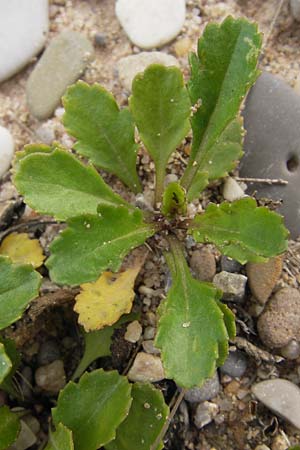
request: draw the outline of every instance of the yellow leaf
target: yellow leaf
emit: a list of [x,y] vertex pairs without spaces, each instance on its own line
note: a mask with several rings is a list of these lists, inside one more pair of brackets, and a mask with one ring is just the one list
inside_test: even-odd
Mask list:
[[28,234],[24,233],[11,233],[3,240],[0,246],[0,254],[10,257],[13,262],[18,263],[27,264],[31,264],[35,268],[41,266],[45,258],[42,248],[38,240],[29,238]]
[[87,332],[93,330],[99,330],[105,326],[114,324],[122,315],[130,312],[135,294],[133,289],[135,280],[140,270],[141,265],[139,264],[122,272],[116,273],[104,272],[96,282],[92,283],[85,283],[81,285],[82,292],[75,297],[76,303],[74,309],[79,315],[79,323],[84,327]]

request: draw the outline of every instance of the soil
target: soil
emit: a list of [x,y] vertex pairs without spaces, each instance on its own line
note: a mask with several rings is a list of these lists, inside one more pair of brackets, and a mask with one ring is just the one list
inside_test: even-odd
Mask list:
[[[237,336],[242,339],[231,347],[245,346],[248,357],[248,370],[241,379],[233,379],[226,375],[221,375],[222,391],[214,401],[218,406],[219,412],[214,421],[199,431],[193,423],[194,408],[183,402],[169,427],[165,440],[165,450],[253,450],[260,444],[265,444],[273,450],[281,450],[300,441],[300,433],[286,422],[276,417],[261,404],[254,400],[250,392],[251,385],[258,380],[268,379],[272,375],[278,375],[299,383],[299,359],[295,361],[284,360],[279,363],[264,348],[257,335],[255,326],[256,320],[250,313],[251,309],[250,292],[243,308],[237,304],[231,305],[237,317]],[[287,1],[283,4],[275,25],[271,26],[279,0],[227,0],[220,2],[213,0],[188,0],[186,24],[176,41],[166,46],[161,50],[175,55],[175,42],[188,36],[194,47],[207,22],[212,20],[219,21],[229,14],[236,16],[245,16],[258,22],[260,28],[265,34],[265,45],[260,64],[261,69],[269,71],[281,77],[294,86],[300,73],[300,25],[293,20],[290,14]],[[141,51],[130,43],[115,17],[113,0],[68,0],[64,2],[53,0],[50,4],[51,25],[48,40],[67,28],[82,32],[93,41],[98,32],[106,35],[106,46],[96,47],[96,59],[86,70],[83,79],[89,83],[98,82],[113,92],[120,104],[125,105],[129,95],[121,88],[115,68],[117,62],[121,57]],[[72,308],[76,290],[63,290],[48,281],[43,284],[40,301],[33,303],[22,319],[6,331],[7,336],[14,337],[22,354],[22,361],[19,372],[24,374],[24,367],[29,367],[34,372],[38,366],[37,355],[41,344],[51,338],[59,343],[66,370],[67,380],[71,377],[82,354],[83,344],[75,313]],[[11,131],[15,139],[17,152],[26,144],[37,141],[35,131],[41,124],[28,113],[25,96],[25,85],[36,61],[32,61],[24,70],[0,86],[0,123]],[[156,308],[165,292],[166,278],[166,268],[160,256],[150,252],[136,285],[137,295],[134,308],[141,313],[140,321],[144,327],[155,323]],[[55,404],[56,396],[46,394],[37,388],[32,380],[28,382],[33,384],[28,391],[24,387],[24,376],[17,374],[16,379],[22,400],[4,399],[12,406],[21,406],[38,419],[41,429],[38,435],[38,442],[31,450],[41,449],[47,438],[51,407]],[[90,368],[102,367],[126,371],[140,347],[124,340],[125,326],[115,332],[111,349],[112,357],[97,360]],[[37,218],[36,214],[23,204],[13,190],[9,172],[0,183],[0,198],[2,202],[13,194],[16,198],[14,209],[5,228]],[[284,270],[278,286],[290,285],[299,288],[299,242],[291,241],[284,262]],[[148,196],[153,189],[153,165],[142,149],[138,158],[141,164],[140,174]],[[57,225],[40,225],[29,229],[31,236],[39,237],[47,255],[47,246],[58,230]],[[65,132],[60,122],[60,109],[47,123],[54,128],[56,139],[69,149],[72,145],[72,140]],[[168,172],[179,174],[188,150],[188,140],[175,156]],[[200,206],[205,207],[209,199],[215,201],[221,200],[220,187],[217,183],[205,193]],[[176,389],[174,382],[164,381],[157,384],[164,394],[167,402],[171,401]],[[106,177],[114,187],[130,198],[129,194],[114,177]],[[182,69],[188,74],[187,54],[179,59]],[[253,358],[253,351],[247,350],[247,341],[258,348]],[[219,253],[213,250],[217,258],[219,271]],[[47,280],[47,273],[44,267],[41,271]],[[189,253],[197,247],[191,246]]]

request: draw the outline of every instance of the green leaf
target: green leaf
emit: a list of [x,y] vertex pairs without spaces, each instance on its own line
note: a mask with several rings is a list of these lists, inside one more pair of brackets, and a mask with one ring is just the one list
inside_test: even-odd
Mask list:
[[8,326],[20,318],[30,301],[37,297],[39,292],[39,288],[41,281],[41,276],[35,271],[31,265],[25,265],[13,264],[6,256],[0,256],[0,330]]
[[115,436],[116,429],[126,417],[130,408],[131,400],[131,386],[128,382],[126,377],[120,375],[115,371],[105,372],[101,369],[89,373],[85,373],[81,378],[78,384],[71,382],[61,391],[58,398],[57,407],[52,410],[53,417],[55,425],[62,423],[70,429],[73,433],[73,437],[76,450],[95,450],[113,440]]
[[156,167],[156,180],[160,196],[163,186],[163,181],[165,173],[165,169],[170,156],[188,132],[190,127],[189,119],[190,113],[190,101],[186,88],[184,87],[183,76],[179,69],[175,67],[167,67],[153,64],[149,66],[144,73],[138,74],[133,81],[132,90],[132,95],[129,101],[131,110],[142,140],[153,159]]
[[220,205],[210,204],[204,214],[197,215],[191,225],[190,231],[197,242],[209,242],[215,244],[222,253],[244,264],[249,261],[252,262],[263,262],[273,256],[283,253],[287,247],[287,240],[288,232],[283,224],[283,220],[281,216],[265,207],[257,207],[255,199],[247,198],[243,198],[231,203],[225,202]]
[[68,132],[78,140],[74,146],[74,148],[79,154],[89,158],[95,165],[116,175],[135,192],[140,191],[140,182],[136,172],[136,168],[137,146],[134,139],[134,124],[129,110],[125,108],[120,111],[118,106],[113,96],[102,87],[97,84],[90,86],[82,81],[78,81],[75,85],[71,86],[63,98],[63,103],[66,111],[63,118],[63,122]]
[[51,255],[46,264],[50,271],[51,279],[57,283],[75,285],[96,280],[104,270],[109,269],[114,272],[118,271],[123,259],[130,250],[144,243],[144,241],[154,233],[153,227],[143,222],[142,212],[138,209],[130,210],[123,206],[117,207],[101,206],[98,211],[98,215],[85,215],[68,220],[68,226],[53,242],[50,247]]
[[49,432],[49,439],[48,444],[45,449],[46,450],[74,450],[74,446],[72,436],[72,432],[66,427],[63,424],[59,423],[55,432]]
[[52,215],[59,220],[64,220],[78,215],[87,213],[96,214],[98,205],[113,205],[128,204],[108,187],[93,166],[86,166],[77,159],[68,151],[56,148],[51,153],[44,149],[38,152],[36,146],[34,151],[30,146],[25,152],[22,158],[18,160],[15,169],[14,182],[19,192],[24,196],[26,203],[39,213]]
[[0,409],[0,450],[7,450],[10,445],[14,443],[20,431],[20,423],[17,415],[10,411],[10,409],[6,406],[2,406]]
[[[133,401],[128,416],[117,430],[116,439],[104,447],[108,450],[149,450],[154,443],[160,432],[168,416],[169,409],[165,403],[162,393],[151,384],[135,383],[132,388],[132,393]],[[163,448],[161,444],[156,450]]]
[[5,350],[5,347],[3,343],[0,343],[0,384],[3,382],[10,372],[10,371],[12,367],[12,363]]
[[167,378],[174,379],[177,384],[186,388],[202,385],[206,379],[213,375],[216,369],[216,365],[223,365],[228,352],[228,334],[223,312],[218,303],[222,293],[211,284],[197,281],[191,275],[178,243],[171,242],[171,253],[166,254],[167,261],[172,275],[172,285],[165,300],[159,309],[160,318],[155,342],[155,346],[161,349],[163,363]]
[[72,377],[72,380],[79,378],[82,374],[93,361],[99,358],[112,355],[110,349],[112,337],[115,329],[121,327],[124,323],[138,319],[138,314],[134,313],[123,315],[116,323],[111,326],[108,326],[100,330],[93,331],[89,332],[85,332],[84,329],[82,330],[84,341],[84,353],[82,358]]
[[[188,87],[192,104],[200,104],[192,119],[193,142],[190,160],[182,180],[182,185],[188,190],[194,190],[193,198],[197,196],[193,185],[196,181],[198,172],[206,173],[209,180],[225,176],[235,165],[242,153],[242,139],[243,135],[241,118],[237,117],[243,100],[247,92],[258,76],[257,63],[262,40],[261,34],[257,33],[257,26],[244,19],[235,19],[228,17],[220,24],[209,24],[205,29],[203,36],[198,43],[198,53],[191,56],[191,76]],[[187,194],[190,199],[191,194]]]
[[[3,343],[5,352],[10,361],[11,368],[8,374],[4,379],[0,376],[0,388],[5,391],[12,395],[16,394],[15,393],[15,389],[13,383],[13,377],[17,370],[21,362],[21,358],[20,354],[17,349],[14,341],[10,339],[0,338],[0,348]],[[0,355],[0,361],[2,359]],[[1,368],[1,361],[0,366]]]
[[294,445],[296,446],[289,447],[288,450],[300,450],[300,445]]
[[174,217],[176,214],[183,215],[186,213],[187,206],[186,202],[185,191],[178,182],[172,182],[167,185],[163,195],[162,209],[162,213],[167,217]]

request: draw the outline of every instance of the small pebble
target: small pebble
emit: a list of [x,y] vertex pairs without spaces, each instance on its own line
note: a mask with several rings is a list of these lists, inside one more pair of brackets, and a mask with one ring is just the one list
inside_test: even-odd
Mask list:
[[218,411],[218,406],[214,403],[209,402],[207,401],[203,401],[205,402],[199,404],[196,409],[196,411],[194,417],[194,422],[197,428],[201,429],[208,424],[212,422],[213,418],[217,415]]
[[187,37],[177,40],[174,46],[174,49],[177,57],[183,57],[187,55],[190,51],[192,46],[192,41]]
[[139,352],[136,357],[132,366],[128,373],[128,377],[130,381],[148,382],[156,382],[161,380],[165,378],[163,366],[160,357],[156,356],[142,352]]
[[212,399],[217,396],[220,390],[220,386],[219,379],[217,371],[214,376],[205,382],[202,387],[195,387],[190,389],[186,392],[184,397],[187,402],[192,403],[197,403]]
[[223,373],[228,375],[232,377],[242,377],[244,374],[247,368],[247,360],[246,355],[242,352],[238,350],[234,351],[230,351],[228,356],[224,364],[220,367],[220,371]]
[[215,258],[211,251],[206,247],[204,247],[199,250],[193,251],[190,261],[190,265],[195,274],[196,278],[202,281],[212,281],[216,273],[216,263]]
[[287,438],[281,435],[277,435],[273,440],[272,443],[271,450],[287,450],[288,448],[288,443]]
[[280,348],[285,346],[293,339],[298,337],[300,328],[300,294],[298,290],[290,287],[286,287],[279,290],[273,295],[267,304],[265,309],[258,319],[257,327],[260,338],[265,345],[270,348]]
[[297,359],[300,355],[300,347],[299,342],[295,341],[297,340],[292,339],[287,345],[281,348],[281,355],[286,358],[290,360],[292,360]]
[[40,424],[36,417],[35,417],[30,414],[28,414],[24,416],[23,415],[22,419],[28,426],[35,435],[36,435],[39,433],[40,429]]
[[137,74],[143,72],[149,65],[154,64],[161,64],[165,66],[179,66],[177,59],[173,56],[162,52],[154,51],[152,52],[142,52],[136,55],[130,55],[122,58],[118,61],[117,68],[120,81],[124,88],[129,92],[131,91],[132,83],[133,80]]
[[12,159],[14,154],[14,142],[11,133],[5,128],[1,126],[0,127],[0,178],[7,172],[11,164]]
[[20,420],[21,428],[20,432],[17,439],[14,443],[14,444],[10,446],[8,450],[25,450],[31,447],[37,442],[37,438],[28,425],[26,424],[24,420]]
[[300,429],[300,390],[296,385],[289,381],[284,379],[273,379],[260,382],[252,387],[253,394],[268,408],[276,414],[293,424],[296,428]]
[[22,393],[24,399],[28,400],[32,399],[32,392],[33,376],[33,372],[30,366],[24,366],[21,371],[20,385]]
[[215,275],[213,279],[213,284],[223,292],[223,299],[230,301],[236,301],[240,302],[244,300],[245,294],[245,290],[247,281],[247,277],[243,275],[223,271]]
[[39,366],[47,365],[51,363],[56,360],[60,359],[61,355],[61,353],[59,347],[55,341],[53,340],[50,340],[43,342],[40,347],[39,350],[37,357],[37,361]]
[[269,447],[264,444],[256,446],[254,450],[271,450]]
[[300,0],[290,0],[290,6],[292,15],[294,18],[295,19],[300,22]]
[[144,49],[149,49],[162,46],[175,38],[180,32],[185,20],[185,0],[117,0],[116,5],[116,14],[119,21],[131,41],[136,45]]
[[142,342],[143,350],[147,353],[159,355],[160,354],[160,350],[155,347],[154,344],[154,340],[146,340]]
[[57,360],[50,364],[38,368],[35,373],[35,379],[37,386],[46,391],[53,393],[58,393],[65,386],[66,382],[66,378],[63,361]]
[[145,340],[149,340],[153,339],[155,335],[155,331],[156,331],[154,327],[150,326],[147,326],[144,331],[144,335],[143,335]]
[[135,320],[128,325],[124,337],[125,340],[132,343],[136,343],[140,338],[142,334],[142,327],[138,321],[136,320]]
[[51,145],[55,139],[56,138],[54,128],[50,125],[46,123],[42,125],[35,130],[35,133],[38,139],[43,143],[47,145]]
[[243,266],[237,261],[231,258],[224,255],[222,255],[221,258],[221,267],[222,271],[224,271],[234,273],[239,273],[241,270]]
[[107,44],[107,35],[103,33],[97,33],[94,38],[95,42],[95,44],[99,47],[105,47]]
[[265,263],[248,263],[246,266],[247,273],[250,289],[254,296],[261,304],[265,304],[267,300],[271,294],[276,284],[280,277],[282,270],[282,256],[278,256],[270,259]]
[[227,177],[223,186],[223,195],[224,199],[230,202],[232,202],[241,198],[245,196],[243,189],[239,185],[236,180],[231,177]]

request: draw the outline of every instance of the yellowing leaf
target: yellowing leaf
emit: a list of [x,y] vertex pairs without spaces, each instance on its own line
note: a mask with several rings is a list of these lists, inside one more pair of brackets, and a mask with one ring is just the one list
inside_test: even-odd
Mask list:
[[130,312],[134,298],[134,282],[140,270],[141,265],[137,263],[134,267],[130,268],[123,272],[116,273],[108,272],[104,272],[96,282],[92,283],[85,283],[81,285],[82,291],[76,297],[76,304],[74,309],[79,315],[79,323],[84,327],[86,331],[99,330],[105,326],[114,324],[122,315]]
[[30,239],[27,233],[10,233],[2,242],[0,248],[0,254],[10,257],[12,261],[16,263],[27,264],[31,264],[35,269],[41,266],[45,258],[42,248],[39,243],[38,239]]

